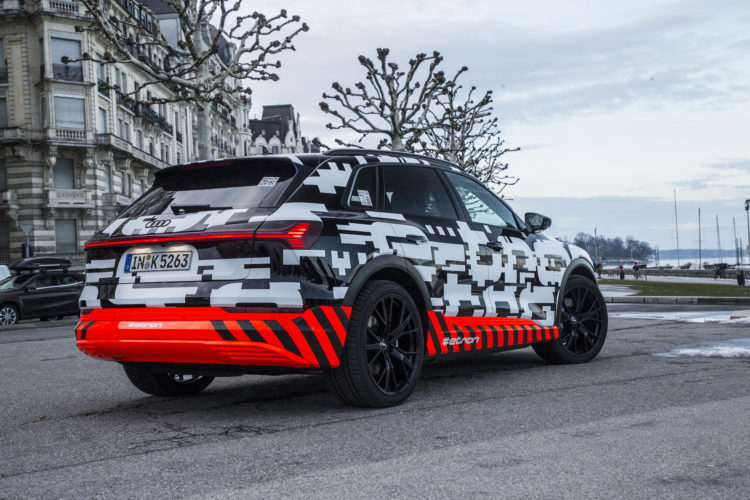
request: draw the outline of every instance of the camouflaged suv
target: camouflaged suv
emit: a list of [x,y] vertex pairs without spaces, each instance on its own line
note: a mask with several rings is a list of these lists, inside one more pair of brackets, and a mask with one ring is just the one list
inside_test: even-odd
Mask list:
[[338,396],[349,404],[378,407],[402,403],[413,390],[425,361],[532,346],[543,359],[564,364],[593,360],[606,339],[607,316],[590,257],[581,249],[543,235],[551,220],[535,213],[521,219],[489,189],[451,163],[415,155],[381,151],[337,150],[325,154],[265,156],[187,164],[158,171],[154,186],[86,244],[86,281],[80,298],[81,320],[76,329],[78,347],[88,355],[121,363],[131,381],[141,390],[154,395],[191,395],[203,390],[215,376],[306,371],[323,372]]

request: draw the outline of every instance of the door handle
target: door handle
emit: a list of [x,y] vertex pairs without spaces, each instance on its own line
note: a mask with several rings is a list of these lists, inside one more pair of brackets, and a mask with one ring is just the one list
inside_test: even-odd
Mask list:
[[495,251],[502,251],[503,247],[502,243],[498,242],[493,242],[491,241],[487,243],[487,246],[491,249]]
[[421,235],[419,235],[410,234],[406,236],[406,240],[412,243],[419,244],[427,243],[428,239]]

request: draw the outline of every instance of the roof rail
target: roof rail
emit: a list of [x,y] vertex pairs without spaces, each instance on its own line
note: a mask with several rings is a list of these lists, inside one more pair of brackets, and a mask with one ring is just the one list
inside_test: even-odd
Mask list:
[[67,259],[52,257],[33,257],[20,260],[13,263],[9,266],[9,270],[17,272],[32,271],[38,271],[45,272],[48,270],[54,270],[59,269],[66,270],[71,267],[71,261]]
[[407,157],[426,160],[431,163],[444,166],[461,168],[460,166],[448,161],[419,154],[399,151],[378,149],[341,148],[343,149],[332,149],[322,154],[333,156],[354,155],[365,155],[382,156],[403,157]]

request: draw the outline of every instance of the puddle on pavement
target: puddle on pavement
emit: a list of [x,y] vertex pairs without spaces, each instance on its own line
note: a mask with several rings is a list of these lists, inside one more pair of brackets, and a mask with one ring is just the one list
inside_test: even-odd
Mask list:
[[671,358],[682,357],[699,357],[722,358],[750,358],[750,338],[739,338],[726,341],[711,342],[695,345],[679,347],[666,352],[658,353],[654,353],[655,356]]

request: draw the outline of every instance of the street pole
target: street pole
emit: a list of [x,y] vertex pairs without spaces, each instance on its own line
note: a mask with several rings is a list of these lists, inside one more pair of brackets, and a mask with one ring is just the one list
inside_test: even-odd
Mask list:
[[597,266],[599,261],[598,250],[598,244],[597,229],[595,226],[595,232],[594,230],[595,236],[595,246],[596,252],[595,250],[596,256],[596,260]]
[[674,206],[675,222],[676,240],[677,248],[677,252],[678,270],[680,267],[680,263],[679,240],[678,222],[677,213],[676,191],[676,187],[674,190]]
[[699,254],[698,269],[700,270],[702,267],[702,246],[701,225],[701,210],[699,207],[698,212],[698,220],[699,242]]
[[747,228],[748,234],[747,247],[747,251],[749,260],[750,262],[750,199],[746,199],[748,200],[745,200],[745,207],[747,219]]
[[737,239],[736,228],[735,217],[732,218],[733,224],[733,228],[734,242],[736,258],[736,264],[739,265],[739,260],[740,250],[737,245]]

